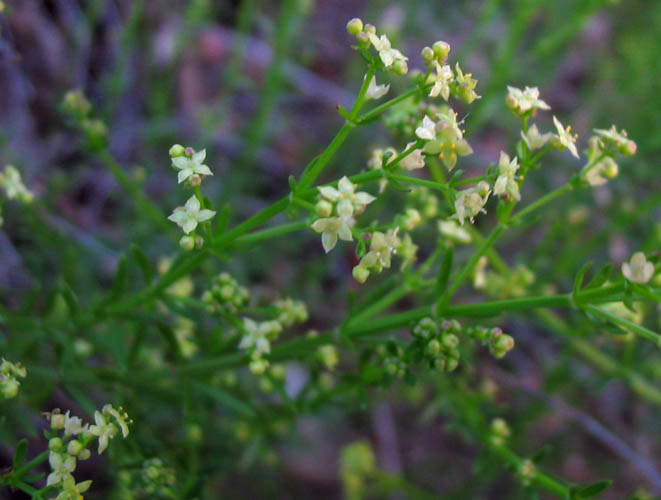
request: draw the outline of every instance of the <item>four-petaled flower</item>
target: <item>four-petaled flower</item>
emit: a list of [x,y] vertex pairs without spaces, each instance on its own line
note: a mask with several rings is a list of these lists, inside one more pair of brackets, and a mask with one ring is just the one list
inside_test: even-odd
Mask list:
[[82,432],[87,431],[88,426],[87,424],[83,425],[82,418],[75,416],[70,416],[70,411],[67,411],[65,415],[64,432],[64,436],[75,435],[79,434]]
[[454,78],[451,67],[447,65],[440,65],[438,61],[434,60],[435,70],[435,75],[431,78],[434,82],[429,94],[430,97],[436,97],[440,95],[446,101],[448,100],[450,92],[449,84]]
[[571,134],[571,126],[563,127],[562,123],[553,115],[553,121],[556,127],[558,134],[555,139],[557,139],[556,145],[562,149],[567,148],[571,153],[574,157],[579,158],[575,143],[578,136]]
[[51,452],[49,455],[49,461],[52,471],[47,478],[47,486],[55,485],[70,479],[73,480],[73,476],[70,474],[76,469],[76,458],[67,454],[62,454],[55,452]]
[[457,219],[462,226],[464,224],[464,220],[467,216],[472,223],[475,216],[481,212],[485,212],[484,207],[488,199],[490,192],[490,186],[484,181],[480,181],[477,185],[459,192],[454,204],[456,213],[452,217]]
[[515,174],[519,168],[517,157],[514,157],[511,161],[508,155],[501,151],[498,165],[499,171],[499,175],[494,185],[493,193],[496,195],[500,195],[504,199],[519,201],[520,197],[519,185],[515,178]]
[[213,174],[207,165],[201,163],[205,160],[206,154],[206,150],[203,150],[196,152],[189,156],[185,155],[174,157],[172,159],[172,166],[179,170],[178,177],[178,183],[182,183],[190,177],[195,174],[208,176]]
[[375,33],[369,33],[369,39],[374,47],[378,52],[381,60],[386,68],[390,67],[397,61],[402,61],[404,64],[408,59],[400,51],[391,47],[391,43],[386,35],[382,33],[381,37],[377,37]]
[[60,493],[55,498],[55,500],[82,500],[83,497],[82,493],[88,490],[92,483],[92,481],[90,480],[83,481],[79,483],[76,483],[74,477],[69,477],[63,481],[62,485],[62,489]]
[[553,133],[545,133],[541,134],[535,124],[532,124],[525,133],[521,130],[521,136],[523,140],[527,146],[531,151],[542,148],[552,137]]
[[371,99],[375,100],[382,97],[389,91],[390,85],[383,85],[385,84],[378,85],[376,82],[376,77],[372,76],[367,89],[365,96],[367,99]]
[[654,273],[655,268],[653,263],[647,261],[643,252],[636,252],[631,256],[630,261],[622,264],[622,273],[627,280],[635,283],[644,284],[650,281]]
[[465,156],[472,153],[472,149],[468,143],[463,137],[463,134],[456,119],[456,113],[449,108],[439,115],[439,123],[434,123],[426,114],[421,125],[415,130],[417,138],[428,140],[423,149],[423,152],[437,155],[441,159],[448,170],[451,170],[456,164],[458,156]]
[[184,207],[179,207],[175,208],[172,214],[167,218],[183,228],[184,233],[189,234],[197,227],[198,223],[206,221],[212,218],[217,212],[207,209],[201,209],[201,204],[197,197],[194,195],[189,198]]
[[472,74],[468,73],[464,74],[461,69],[457,61],[455,68],[456,75],[454,80],[455,82],[455,92],[458,97],[468,104],[481,97],[475,91],[477,80],[472,78]]
[[366,205],[374,201],[375,197],[366,192],[355,192],[355,185],[345,176],[339,180],[337,189],[330,186],[322,186],[318,188],[322,197],[332,202],[337,202],[337,212],[340,217],[349,217],[353,215],[355,210],[359,211],[363,210]]
[[551,109],[547,103],[539,98],[539,89],[536,87],[526,87],[523,91],[517,87],[508,86],[508,94],[506,100],[508,107],[518,114],[523,115],[529,111],[538,109],[547,110]]
[[343,217],[337,217],[321,218],[315,221],[312,225],[312,229],[319,233],[322,233],[322,244],[325,251],[327,253],[334,248],[337,242],[338,238],[347,241],[352,241],[352,235],[350,225],[351,218]]
[[276,338],[283,328],[278,321],[266,321],[258,323],[249,318],[243,318],[243,326],[245,333],[238,346],[240,349],[251,350],[251,359],[255,360],[270,352],[270,339]]
[[90,434],[98,437],[98,453],[101,454],[107,447],[110,439],[111,439],[116,435],[118,430],[114,423],[110,420],[106,414],[96,411],[94,415],[95,424],[90,426],[89,429]]
[[435,129],[436,125],[429,116],[425,115],[422,122],[420,126],[416,128],[415,133],[418,138],[425,140],[433,140],[436,136],[436,131]]

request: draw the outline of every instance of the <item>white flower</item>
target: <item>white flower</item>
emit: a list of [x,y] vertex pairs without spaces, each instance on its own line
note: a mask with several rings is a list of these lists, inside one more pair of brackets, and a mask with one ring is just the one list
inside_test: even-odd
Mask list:
[[360,261],[359,266],[366,268],[373,268],[379,272],[384,268],[389,268],[391,264],[391,255],[396,252],[397,248],[401,245],[401,241],[397,235],[399,227],[389,230],[385,233],[377,231],[372,233],[370,243],[370,250]]
[[70,410],[65,414],[64,433],[65,436],[76,435],[81,433],[87,431],[88,426],[87,424],[83,425],[82,418],[74,416],[70,416]]
[[[414,170],[424,168],[425,164],[423,155],[421,149],[415,149],[405,157],[399,162],[400,166],[406,170]],[[416,143],[412,142],[407,144],[405,150],[407,150],[412,147]]]
[[428,117],[430,116],[425,115],[422,122],[421,126],[417,127],[415,131],[416,136],[421,139],[426,140],[433,140],[436,136],[436,124]]
[[596,129],[594,130],[598,135],[602,141],[609,145],[611,145],[618,149],[623,154],[628,155],[632,155],[637,151],[637,146],[635,142],[629,139],[625,130],[619,132],[613,124],[609,130],[601,129]]
[[488,199],[490,192],[489,184],[481,180],[476,186],[460,191],[455,201],[455,209],[456,213],[453,216],[463,225],[465,217],[468,217],[472,223],[475,216],[481,212],[485,212],[484,207]]
[[434,60],[436,74],[433,77],[434,84],[430,91],[429,96],[434,97],[441,95],[446,102],[449,97],[450,89],[449,84],[454,78],[452,70],[450,66],[446,65],[441,66],[438,61]]
[[110,439],[114,438],[118,430],[114,423],[102,412],[96,411],[94,415],[95,423],[89,427],[89,433],[98,437],[98,453],[101,454],[107,447]]
[[380,59],[387,68],[391,67],[395,61],[400,61],[405,62],[409,59],[403,55],[399,50],[392,48],[389,40],[384,33],[380,38],[373,33],[369,33],[369,38],[373,46],[379,53]]
[[527,146],[531,151],[542,148],[551,139],[552,135],[551,133],[540,134],[539,130],[535,124],[531,125],[525,134],[522,130],[520,135]]
[[[127,426],[128,414],[125,412],[121,413],[113,408],[110,404],[106,404],[102,409],[102,413],[112,416],[121,429],[123,438],[127,437],[129,433],[128,424]],[[119,410],[124,410],[120,405]]]
[[240,342],[238,348],[251,351],[251,359],[258,360],[265,354],[270,353],[270,339],[275,339],[282,330],[281,324],[277,321],[266,321],[258,323],[249,318],[243,318],[243,326],[245,333]]
[[631,256],[630,261],[622,264],[622,273],[627,280],[633,282],[643,284],[648,283],[654,274],[654,264],[647,261],[645,255],[641,252],[636,252]]
[[172,158],[172,166],[179,170],[178,177],[178,183],[182,183],[194,174],[203,175],[213,175],[213,174],[207,165],[202,164],[206,156],[206,150],[202,150],[192,154],[190,157],[185,155]]
[[375,100],[382,97],[389,91],[390,85],[377,85],[375,76],[372,76],[367,89],[365,96],[367,99],[371,99]]
[[52,471],[47,478],[47,486],[57,485],[59,483],[73,478],[71,474],[76,469],[76,458],[70,455],[51,452],[49,455],[49,461]]
[[558,131],[557,140],[562,149],[567,148],[571,153],[574,157],[579,158],[579,156],[575,144],[578,136],[570,134],[571,126],[567,126],[565,129],[559,120],[553,115],[553,120],[557,130]]
[[506,101],[510,109],[520,114],[523,114],[531,110],[540,109],[547,110],[551,109],[549,105],[539,98],[539,89],[536,87],[526,87],[523,91],[519,88],[508,86],[508,93]]
[[195,195],[194,195],[189,198],[184,207],[179,207],[175,208],[172,214],[167,218],[183,228],[184,233],[188,234],[197,228],[198,223],[206,221],[212,218],[217,213],[214,211],[201,208],[200,202]]
[[337,212],[340,217],[349,217],[353,215],[355,210],[363,210],[366,205],[374,201],[375,197],[366,192],[355,192],[355,185],[345,176],[338,181],[338,189],[330,186],[322,186],[318,188],[322,197],[332,202],[337,202]]
[[17,199],[25,203],[29,203],[33,201],[34,196],[26,187],[23,182],[19,171],[14,166],[8,165],[2,173],[0,173],[0,186],[4,189],[6,194],[9,199]]
[[514,157],[511,161],[508,155],[501,151],[498,165],[499,171],[499,175],[495,183],[493,191],[494,195],[501,195],[502,198],[507,199],[512,199],[519,202],[520,198],[519,186],[515,178],[516,172],[519,168],[517,157]]
[[465,229],[458,224],[455,220],[448,219],[444,221],[439,221],[438,226],[440,233],[452,240],[458,243],[469,244],[472,240],[470,233]]
[[321,218],[315,221],[312,225],[312,229],[319,233],[322,233],[322,244],[326,253],[333,249],[337,242],[338,237],[345,241],[352,241],[352,235],[349,223],[350,218],[340,217],[332,217],[328,218]]

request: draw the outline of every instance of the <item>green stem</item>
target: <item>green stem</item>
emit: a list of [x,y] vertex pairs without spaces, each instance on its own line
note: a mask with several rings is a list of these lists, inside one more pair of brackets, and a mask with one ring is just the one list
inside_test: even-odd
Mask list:
[[661,335],[655,332],[621,317],[611,313],[601,308],[591,305],[587,305],[583,307],[588,311],[607,320],[616,325],[621,327],[657,344],[657,345],[661,345]]
[[398,174],[387,174],[387,177],[397,181],[412,184],[418,185],[441,191],[445,192],[449,191],[449,187],[445,184],[433,181],[421,179],[409,176]]

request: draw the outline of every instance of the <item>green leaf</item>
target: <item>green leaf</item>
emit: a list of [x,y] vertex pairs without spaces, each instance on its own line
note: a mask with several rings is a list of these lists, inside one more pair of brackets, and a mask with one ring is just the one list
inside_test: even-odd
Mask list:
[[228,224],[230,213],[230,208],[229,204],[225,204],[220,210],[216,217],[215,216],[216,221],[214,231],[214,236],[217,237],[221,235],[225,230]]
[[126,287],[127,279],[127,261],[126,256],[121,256],[118,262],[117,269],[114,277],[113,282],[112,288],[110,296],[115,299],[121,296],[124,291]]
[[448,283],[452,266],[453,260],[454,247],[449,247],[445,254],[442,262],[440,266],[434,290],[436,296],[440,295],[446,290]]
[[256,415],[254,410],[240,399],[228,392],[218,388],[205,385],[201,383],[194,383],[194,387],[201,392],[215,400],[223,406],[236,412],[242,415],[252,417]]
[[28,445],[27,439],[21,439],[18,443],[15,449],[13,460],[13,470],[16,470],[23,466],[26,457]]
[[580,499],[585,499],[593,497],[604,491],[609,488],[612,484],[612,480],[603,480],[590,484],[590,485],[580,489],[576,493],[576,497]]
[[139,267],[142,273],[144,281],[148,284],[153,280],[154,276],[154,270],[152,265],[149,259],[142,249],[138,245],[132,244],[130,250],[131,254],[135,260]]
[[589,261],[583,265],[580,269],[575,278],[573,288],[573,298],[576,299],[582,287],[585,274],[592,264],[593,262]]
[[603,285],[609,279],[613,269],[613,265],[609,263],[603,266],[597,273],[586,285],[583,289],[588,289],[597,288]]
[[553,448],[549,445],[545,445],[537,452],[531,457],[531,459],[535,464],[539,464],[548,457],[552,449]]
[[59,290],[69,309],[70,313],[74,316],[78,313],[79,307],[79,301],[77,296],[71,287],[65,281],[61,281],[59,288]]
[[161,321],[156,321],[155,325],[158,330],[163,336],[169,346],[172,353],[176,360],[180,360],[182,357],[179,347],[179,344],[173,331],[169,325]]

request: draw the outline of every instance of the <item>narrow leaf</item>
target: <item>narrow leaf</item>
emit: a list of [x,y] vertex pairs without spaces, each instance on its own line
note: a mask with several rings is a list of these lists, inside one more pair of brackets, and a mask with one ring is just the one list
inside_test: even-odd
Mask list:
[[438,296],[442,294],[446,290],[448,283],[453,261],[453,247],[449,247],[444,257],[440,267],[435,286],[435,295]]
[[15,450],[13,460],[13,469],[16,470],[23,466],[25,459],[27,453],[28,443],[27,439],[21,439],[18,443]]
[[577,493],[577,497],[581,499],[585,499],[593,497],[604,491],[609,488],[612,484],[612,480],[602,480],[594,483],[581,489]]
[[138,265],[142,273],[144,281],[148,284],[153,280],[154,274],[154,270],[152,265],[149,259],[142,249],[134,243],[131,247],[131,253],[133,257]]

